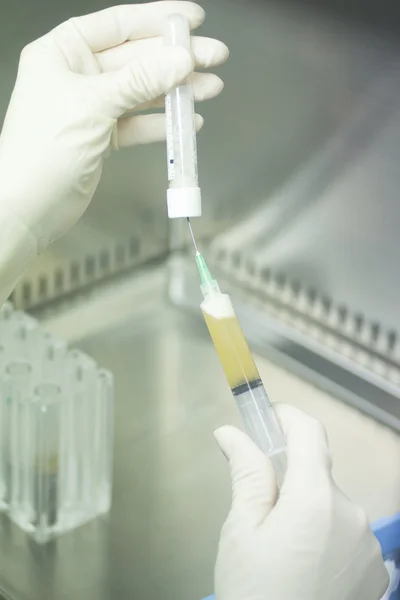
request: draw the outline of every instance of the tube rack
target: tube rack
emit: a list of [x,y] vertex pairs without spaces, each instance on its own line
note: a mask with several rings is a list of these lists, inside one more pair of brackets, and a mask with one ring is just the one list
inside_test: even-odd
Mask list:
[[94,360],[78,350],[68,349],[67,345],[39,327],[38,321],[22,311],[13,310],[12,304],[6,303],[0,310],[0,510],[7,513],[11,520],[41,543],[58,534],[74,528],[110,510],[111,498],[113,417],[113,378],[111,373],[98,367]]

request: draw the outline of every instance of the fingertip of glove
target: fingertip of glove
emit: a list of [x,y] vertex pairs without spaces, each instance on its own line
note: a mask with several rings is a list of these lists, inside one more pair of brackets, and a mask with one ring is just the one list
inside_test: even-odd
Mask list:
[[213,432],[214,437],[221,452],[228,462],[230,457],[231,452],[232,436],[232,432],[234,432],[235,428],[229,425],[225,425],[220,427]]
[[231,425],[225,425],[214,431],[214,437],[216,440],[218,445],[225,456],[225,457],[229,458],[236,454],[237,451],[241,452],[245,450],[253,444],[246,434],[237,428]]
[[224,425],[214,430],[213,435],[217,442],[225,438],[237,430],[236,428],[230,425]]
[[305,412],[295,407],[288,404],[279,404],[274,406],[278,420],[282,428],[283,433],[287,441],[288,471],[293,464],[299,469],[299,465],[306,466],[309,470],[312,466],[314,469],[321,468],[324,472],[332,470],[332,459],[329,447],[327,432],[324,426],[319,420]]
[[206,16],[206,13],[203,7],[196,3],[190,2],[186,3],[191,6],[191,13],[192,13],[191,17],[192,26],[197,27],[203,24],[205,20]]
[[[163,3],[168,10],[170,14],[174,13],[178,13],[183,15],[187,18],[192,29],[199,27],[205,21],[206,15],[204,8],[197,3],[185,0],[176,0],[171,2]],[[169,5],[167,8],[167,4]]]
[[230,53],[228,46],[223,42],[218,39],[214,45],[214,53],[212,57],[209,61],[210,63],[218,66],[224,64],[228,60]]
[[[208,81],[210,89],[208,90],[207,90],[210,97],[212,98],[217,96],[223,91],[224,87],[224,82],[221,78],[214,74],[209,74]],[[212,81],[212,86],[211,84]]]
[[222,426],[214,430],[213,434],[214,438],[219,446],[220,446],[222,440],[224,439],[225,435],[225,430],[230,426]]
[[167,61],[175,61],[175,63],[180,65],[182,69],[184,69],[189,72],[194,70],[195,64],[195,57],[193,53],[189,50],[181,46],[165,47],[161,50],[163,56],[165,56]]
[[293,427],[309,427],[320,430],[324,428],[320,421],[308,413],[292,405],[285,403],[274,403],[274,409],[278,419],[283,427],[285,433]]
[[195,60],[194,55],[185,48],[176,46],[178,47],[167,47],[160,50],[160,60],[162,63],[162,69],[171,74],[172,78],[170,84],[171,88],[183,82],[195,68]]
[[204,118],[200,115],[196,113],[195,116],[195,121],[196,131],[199,132],[202,128],[204,124]]

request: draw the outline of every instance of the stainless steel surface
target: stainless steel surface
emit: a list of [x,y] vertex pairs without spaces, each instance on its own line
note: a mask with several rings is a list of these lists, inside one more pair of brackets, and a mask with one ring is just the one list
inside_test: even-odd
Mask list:
[[[397,327],[400,315],[397,299],[398,294],[397,259],[400,246],[398,230],[400,219],[400,204],[397,196],[400,128],[400,112],[397,107],[397,100],[400,90],[400,70],[396,67],[389,76],[386,84],[376,90],[369,100],[376,100],[350,127],[321,153],[318,163],[310,163],[309,168],[270,201],[270,205],[258,210],[242,224],[230,231],[226,244],[228,251],[242,251],[244,259],[251,258],[260,265],[271,267],[301,281],[303,285],[314,286],[318,292],[361,312],[368,318],[378,320],[384,327]],[[272,206],[279,206],[279,219],[273,213]]]
[[[225,423],[239,424],[239,419],[217,358],[200,315],[192,315],[165,304],[163,299],[167,278],[165,269],[142,273],[140,277],[106,287],[95,295],[44,321],[45,325],[72,344],[77,345],[114,372],[116,382],[115,463],[112,512],[107,519],[99,520],[65,535],[45,546],[37,546],[4,518],[0,519],[0,589],[6,590],[16,600],[146,600],[199,600],[213,589],[213,570],[220,528],[229,506],[230,488],[227,467],[212,438],[212,429]],[[262,359],[257,359],[260,372],[273,400],[289,400],[322,419],[329,429],[334,457],[335,475],[348,494],[363,505],[373,519],[395,511],[400,498],[400,476],[397,469],[400,458],[400,440],[394,433]]]

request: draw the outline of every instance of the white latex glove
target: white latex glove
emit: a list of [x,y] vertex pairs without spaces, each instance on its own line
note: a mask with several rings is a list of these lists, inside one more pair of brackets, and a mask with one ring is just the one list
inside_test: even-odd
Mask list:
[[[204,10],[194,3],[164,1],[138,5],[123,5],[65,22],[24,49],[21,55],[17,79],[0,139],[0,287],[4,290],[12,285],[29,262],[50,243],[68,230],[86,210],[100,180],[103,160],[109,149],[161,140],[165,135],[165,117],[161,114],[131,116],[131,112],[162,106],[165,93],[186,78],[196,66],[207,69],[224,62],[229,54],[224,44],[216,40],[199,37],[193,39],[193,56],[182,48],[163,47],[162,32],[167,14],[180,13],[187,17],[193,30],[204,20]],[[194,73],[193,80],[195,100],[202,100],[216,96],[224,88],[220,78],[210,73]],[[197,116],[198,129],[202,123],[201,117]]]
[[215,581],[216,600],[380,600],[388,584],[388,575],[381,556],[379,545],[369,527],[366,515],[337,488],[331,477],[331,460],[325,432],[320,423],[293,407],[280,405],[277,412],[287,439],[288,470],[279,498],[274,473],[270,463],[246,435],[232,427],[221,428],[215,434],[222,451],[229,460],[233,485],[232,509],[222,531],[216,568]]

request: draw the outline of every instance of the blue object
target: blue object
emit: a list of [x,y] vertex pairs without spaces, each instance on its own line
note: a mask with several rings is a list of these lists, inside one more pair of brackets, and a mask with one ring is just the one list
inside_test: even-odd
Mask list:
[[[381,546],[384,560],[390,575],[390,584],[387,592],[383,600],[400,600],[400,512],[392,517],[382,519],[372,524],[372,529]],[[202,600],[215,600],[215,596],[210,596]]]
[[388,600],[400,600],[400,512],[393,516],[394,517],[382,519],[373,524],[372,529],[380,544],[382,549],[382,553],[385,563],[390,575],[390,584],[387,592],[383,599]]

